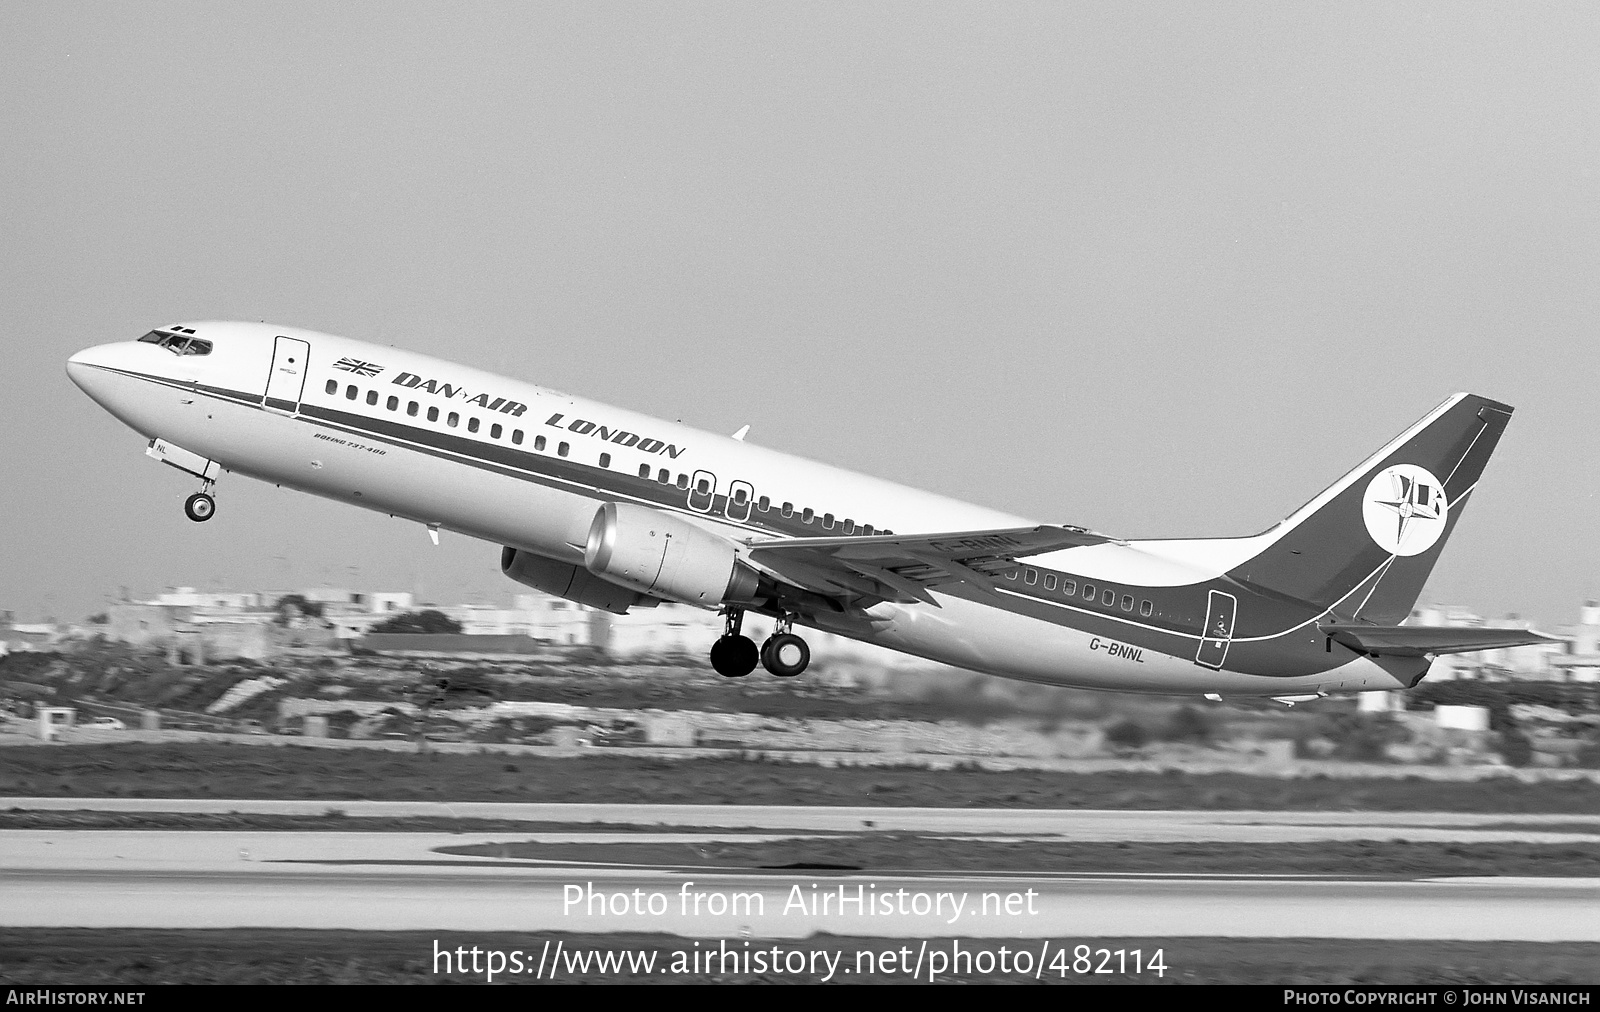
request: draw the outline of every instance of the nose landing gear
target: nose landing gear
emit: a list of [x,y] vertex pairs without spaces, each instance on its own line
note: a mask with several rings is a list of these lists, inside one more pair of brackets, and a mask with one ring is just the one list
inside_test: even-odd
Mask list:
[[214,515],[216,508],[214,497],[207,492],[200,492],[192,495],[187,498],[184,505],[185,514],[190,520],[198,523],[207,521]]
[[152,437],[146,449],[146,455],[200,480],[202,485],[200,491],[189,496],[184,503],[185,514],[193,522],[206,522],[216,513],[216,503],[211,493],[223,468],[217,462],[175,445],[160,437]]

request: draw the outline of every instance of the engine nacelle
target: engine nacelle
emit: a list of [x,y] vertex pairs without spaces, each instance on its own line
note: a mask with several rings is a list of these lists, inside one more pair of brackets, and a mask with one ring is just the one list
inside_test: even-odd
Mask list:
[[604,503],[597,512],[589,530],[584,563],[592,574],[643,593],[702,606],[751,603],[755,600],[760,581],[757,572],[738,559],[734,543],[669,513],[633,504]]
[[501,568],[506,576],[529,587],[591,607],[618,614],[626,614],[630,607],[653,607],[659,604],[658,600],[600,578],[579,567],[506,546],[502,551]]

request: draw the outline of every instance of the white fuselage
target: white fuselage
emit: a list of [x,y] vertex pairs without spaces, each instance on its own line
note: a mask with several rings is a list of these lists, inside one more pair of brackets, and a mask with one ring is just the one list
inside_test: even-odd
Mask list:
[[[907,534],[1023,527],[1035,521],[842,470],[733,439],[423,355],[318,333],[256,324],[207,322],[187,325],[213,344],[209,355],[181,356],[153,344],[127,342],[88,349],[68,364],[73,379],[110,412],[146,437],[166,441],[241,474],[582,566],[586,535],[600,503],[628,499],[583,477],[597,467],[682,492],[677,506],[650,502],[736,541],[776,536],[762,518],[789,513],[823,537],[866,530]],[[1319,674],[1284,678],[1209,669],[1188,656],[1107,649],[1107,636],[1072,628],[1069,603],[1057,622],[935,590],[937,604],[881,602],[861,611],[813,615],[811,625],[885,647],[983,672],[1044,683],[1146,692],[1272,694],[1399,687],[1387,669],[1361,657]],[[1188,542],[1144,542],[1069,549],[1029,561],[1098,579],[1172,588],[1212,579],[1230,564],[1227,550],[1194,551]],[[711,516],[696,504],[737,487],[748,494],[747,516]],[[543,466],[527,467],[530,452]]]

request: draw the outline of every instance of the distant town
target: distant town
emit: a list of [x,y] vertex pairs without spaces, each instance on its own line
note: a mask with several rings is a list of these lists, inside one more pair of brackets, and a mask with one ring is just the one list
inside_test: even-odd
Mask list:
[[[366,592],[324,587],[264,592],[217,592],[177,586],[146,600],[117,602],[81,623],[15,623],[12,612],[0,610],[0,657],[10,652],[70,649],[73,644],[98,638],[142,648],[165,650],[172,664],[200,664],[238,660],[266,661],[313,651],[348,653],[371,649],[463,655],[527,655],[584,650],[617,660],[681,655],[701,660],[722,630],[722,619],[713,612],[670,603],[617,615],[537,592],[516,594],[510,606],[418,603],[410,592]],[[895,652],[822,633],[812,633],[813,654],[820,659],[854,659],[892,668],[925,663]]]
[[[616,615],[540,593],[517,593],[509,607],[478,604],[439,605],[417,601],[412,593],[320,587],[279,591],[216,592],[176,586],[146,600],[123,600],[80,623],[16,623],[12,612],[0,610],[0,653],[60,649],[95,638],[166,651],[174,664],[200,664],[241,659],[262,661],[304,651],[419,650],[447,655],[534,654],[557,648],[582,648],[617,660],[678,655],[693,659],[704,655],[721,630],[722,619],[710,611],[667,604]],[[1550,643],[1444,656],[1436,660],[1427,680],[1600,682],[1600,601],[1583,602],[1572,625],[1537,630],[1554,638]],[[818,657],[857,661],[888,668],[915,667],[925,662],[869,645],[815,632],[813,648]],[[1463,606],[1419,606],[1409,619],[1413,624],[1528,629],[1532,624],[1514,615],[1490,620]],[[422,642],[401,638],[428,635]],[[427,623],[420,616],[443,616]]]

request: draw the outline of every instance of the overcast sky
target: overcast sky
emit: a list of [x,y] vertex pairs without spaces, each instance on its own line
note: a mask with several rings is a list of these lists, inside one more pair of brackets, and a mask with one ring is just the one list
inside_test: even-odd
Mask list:
[[722,432],[750,423],[750,441],[1026,515],[1131,537],[1253,534],[1282,517],[1455,390],[1471,390],[1518,409],[1424,597],[1564,625],[1599,587],[1600,434],[1600,9],[1592,4],[1063,3],[83,4],[35,1],[0,4],[0,296],[7,335],[0,482],[0,609],[77,621],[121,593],[330,585],[411,590],[441,602],[510,600],[495,546],[450,536],[435,550],[420,527],[231,476],[220,485],[218,517],[196,526],[180,510],[192,480],[141,455],[144,442],[70,385],[62,365],[71,352],[179,320],[242,318],[296,325],[427,352]]

